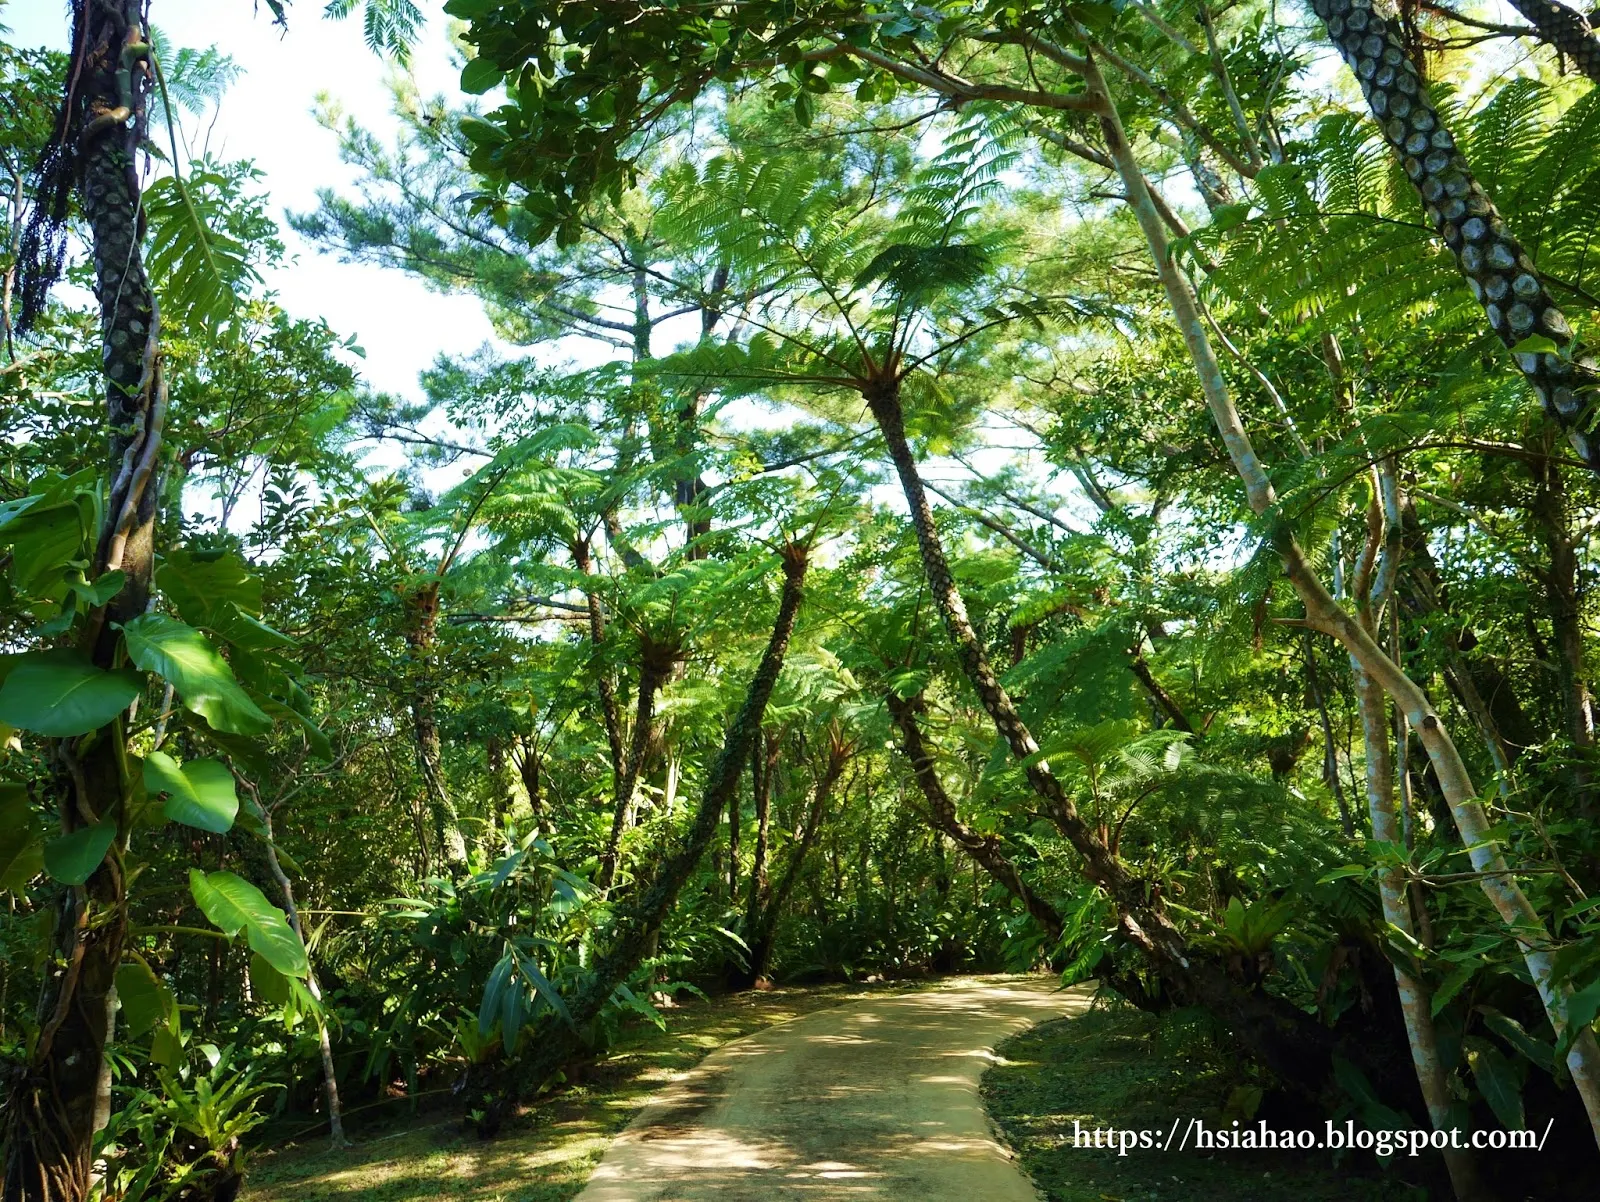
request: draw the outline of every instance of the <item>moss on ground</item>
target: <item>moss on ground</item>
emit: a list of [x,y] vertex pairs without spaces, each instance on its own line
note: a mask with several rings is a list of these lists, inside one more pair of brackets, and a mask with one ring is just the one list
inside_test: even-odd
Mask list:
[[840,985],[737,994],[706,1000],[690,999],[667,1011],[666,1032],[645,1024],[623,1033],[607,1058],[588,1069],[580,1081],[528,1108],[496,1140],[484,1141],[463,1132],[460,1115],[453,1109],[416,1120],[361,1124],[352,1149],[330,1150],[324,1137],[309,1138],[299,1144],[257,1152],[250,1160],[244,1202],[419,1202],[442,1199],[454,1202],[565,1202],[581,1189],[611,1140],[661,1087],[721,1045],[779,1022],[870,994],[917,987],[913,985],[864,987]]
[[1075,1127],[1167,1131],[1176,1119],[1202,1117],[1210,1127],[1232,1123],[1223,1113],[1239,1081],[1234,1065],[1209,1050],[1204,1038],[1173,1038],[1158,1020],[1125,1006],[1098,1006],[1082,1016],[1043,1024],[1008,1041],[998,1050],[1002,1060],[983,1077],[985,1106],[1048,1202],[1421,1202],[1429,1193],[1383,1175],[1368,1153],[1336,1162],[1330,1154],[1312,1151],[1128,1152],[1073,1146]]

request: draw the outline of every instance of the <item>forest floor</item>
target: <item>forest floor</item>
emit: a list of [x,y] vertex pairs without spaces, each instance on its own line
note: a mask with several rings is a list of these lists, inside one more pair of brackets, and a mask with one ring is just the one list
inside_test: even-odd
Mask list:
[[666,1012],[666,1032],[645,1023],[623,1033],[607,1058],[589,1069],[580,1081],[529,1108],[496,1139],[486,1142],[464,1132],[455,1108],[420,1117],[379,1121],[358,1117],[352,1125],[353,1148],[333,1152],[321,1134],[284,1147],[255,1152],[249,1163],[244,1202],[417,1202],[444,1198],[455,1202],[565,1202],[580,1191],[611,1141],[654,1097],[716,1049],[753,1032],[839,1004],[924,989],[930,983],[914,981],[862,986],[839,984],[724,995],[705,1000],[685,998]]
[[[1164,1029],[1159,1021],[1126,1006],[1096,1006],[1082,1015],[1033,1027],[999,1046],[999,1063],[984,1076],[983,1092],[988,1111],[1047,1202],[1420,1202],[1434,1195],[1381,1174],[1369,1152],[1337,1162],[1330,1153],[1307,1151],[1174,1152],[1101,1150],[1074,1146],[1075,1121],[1084,1129],[1167,1130],[1176,1119],[1202,1118],[1209,1127],[1228,1126],[1236,1115],[1223,1113],[1240,1082],[1238,1063],[1216,1053],[1195,1031]],[[1257,1117],[1267,1117],[1268,1102]]]

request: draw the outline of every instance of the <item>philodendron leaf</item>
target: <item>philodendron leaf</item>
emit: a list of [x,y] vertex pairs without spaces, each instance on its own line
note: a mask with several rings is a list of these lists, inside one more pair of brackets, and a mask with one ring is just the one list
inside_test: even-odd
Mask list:
[[43,838],[29,803],[26,788],[13,782],[0,783],[0,891],[20,892],[43,868]]
[[16,660],[0,691],[0,723],[52,737],[66,737],[85,734],[107,724],[130,705],[142,687],[138,674],[128,670],[106,671],[96,666],[78,650],[65,648],[27,653]]
[[175,1009],[175,1001],[169,987],[160,980],[142,957],[136,956],[120,966],[116,974],[117,995],[121,1005],[126,1028],[118,1036],[136,1039],[159,1025],[166,1026]]
[[44,867],[55,880],[68,885],[83,885],[104,860],[116,834],[116,825],[110,822],[102,822],[96,825],[84,827],[48,841],[43,850]]
[[225,833],[232,828],[239,806],[233,775],[223,763],[213,759],[192,760],[181,765],[164,753],[156,751],[145,757],[143,773],[144,784],[149,793],[167,793],[164,813],[171,820],[213,833]]
[[171,683],[186,707],[205,718],[212,728],[227,733],[252,736],[267,733],[273,722],[241,689],[230,667],[198,630],[161,614],[145,614],[126,623],[124,632],[130,657],[141,668],[155,673]]
[[229,871],[206,872],[190,869],[190,888],[197,905],[210,921],[231,938],[244,930],[249,947],[283,975],[304,978],[309,974],[309,963],[303,943],[288,924],[282,911],[268,901],[259,889]]

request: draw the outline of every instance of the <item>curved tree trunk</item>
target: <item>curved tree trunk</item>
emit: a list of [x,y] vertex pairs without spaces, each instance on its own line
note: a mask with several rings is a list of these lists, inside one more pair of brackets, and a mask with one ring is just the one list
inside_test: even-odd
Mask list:
[[[756,744],[767,705],[780,674],[803,597],[809,548],[791,544],[782,550],[784,583],[778,612],[765,651],[750,682],[743,702],[726,733],[722,749],[709,774],[692,822],[679,848],[665,859],[649,886],[619,915],[608,949],[599,957],[587,981],[567,1003],[573,1025],[550,1026],[518,1071],[518,1080],[537,1088],[581,1049],[580,1030],[597,1017],[614,992],[642,962],[683,885],[715,835],[731,794],[736,792],[746,761]],[[493,1104],[501,1115],[519,1093],[515,1082],[506,1095]]]
[[[101,668],[115,667],[121,624],[146,611],[152,575],[157,460],[166,398],[157,356],[159,329],[156,307],[143,262],[136,160],[148,88],[148,41],[138,0],[103,3],[78,0],[73,9],[76,83],[56,128],[61,153],[75,163],[82,210],[91,231],[102,335],[110,483],[93,575],[119,569],[126,573],[125,587],[106,607],[90,615],[84,648]],[[38,1008],[39,1029],[27,1063],[15,1077],[4,1111],[4,1177],[0,1195],[9,1202],[78,1202],[89,1194],[105,1049],[112,1029],[115,982],[127,930],[126,882],[121,861],[129,833],[121,802],[123,731],[120,717],[110,727],[55,744],[63,833],[106,822],[117,824],[119,838],[84,886],[65,888],[59,901],[54,944]]]
[[[1422,199],[1429,223],[1451,251],[1494,332],[1508,349],[1537,334],[1565,348],[1572,339],[1572,327],[1549,294],[1529,255],[1504,225],[1490,197],[1476,180],[1452,133],[1444,127],[1401,37],[1398,21],[1377,11],[1375,0],[1314,0],[1313,7],[1364,91],[1374,119]],[[1550,418],[1562,427],[1577,454],[1594,470],[1600,471],[1600,440],[1593,433],[1600,410],[1600,373],[1592,355],[1575,346],[1570,354],[1518,352],[1516,362]],[[1548,11],[1562,7],[1547,0],[1526,0],[1516,6]]]
[[907,700],[889,691],[885,696],[887,707],[901,735],[901,749],[910,765],[927,804],[931,826],[951,838],[962,851],[1021,902],[1028,913],[1043,928],[1051,944],[1060,941],[1065,924],[1056,908],[1027,884],[1016,867],[1006,855],[999,837],[979,835],[961,822],[953,802],[939,777],[933,757],[924,739],[920,723],[926,712],[926,703],[920,694]]
[[[1329,595],[1288,526],[1280,520],[1272,525],[1272,544],[1305,608],[1307,625],[1338,640],[1361,668],[1397,703],[1422,740],[1483,890],[1522,948],[1524,960],[1555,1031],[1564,1033],[1570,985],[1556,983],[1549,933],[1512,873],[1495,839],[1475,786],[1457,748],[1422,689],[1384,654],[1372,636]],[[1193,295],[1170,254],[1165,229],[1150,199],[1106,82],[1091,60],[1084,75],[1091,89],[1102,98],[1102,129],[1194,365],[1209,408],[1254,513],[1265,516],[1276,508],[1277,496],[1245,430],[1206,333]],[[1566,1061],[1600,1140],[1600,1050],[1591,1029],[1575,1036]],[[1324,14],[1332,1],[1349,12],[1349,0],[1317,0]],[[1398,44],[1391,33],[1382,45]]]
[[1579,71],[1595,82],[1600,83],[1600,39],[1591,23],[1591,18],[1555,0],[1509,0],[1510,5],[1531,23],[1540,38],[1572,62]]
[[602,893],[609,890],[614,882],[620,856],[622,837],[632,824],[638,783],[654,729],[654,707],[657,694],[670,676],[678,656],[677,647],[641,637],[641,663],[635,716],[623,769],[614,800],[613,821],[607,843],[601,855],[595,883]]

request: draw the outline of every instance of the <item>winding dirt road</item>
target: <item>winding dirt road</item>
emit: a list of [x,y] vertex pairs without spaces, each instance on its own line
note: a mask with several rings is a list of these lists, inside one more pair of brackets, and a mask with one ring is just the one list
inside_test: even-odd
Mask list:
[[956,979],[931,990],[859,1001],[817,1012],[726,1045],[662,1094],[614,1141],[577,1202],[782,1202],[795,1199],[879,1199],[909,1202],[1037,1202],[1035,1190],[993,1135],[979,1097],[978,1080],[994,1058],[992,1048],[1017,1030],[1086,1008],[1090,994],[1081,989],[1061,992],[1052,977],[992,977]]

